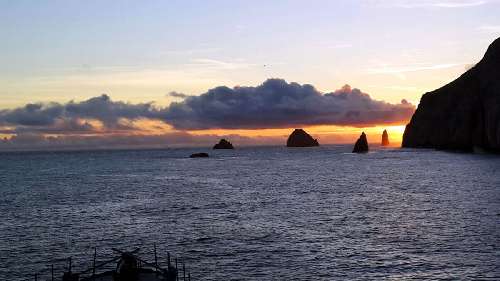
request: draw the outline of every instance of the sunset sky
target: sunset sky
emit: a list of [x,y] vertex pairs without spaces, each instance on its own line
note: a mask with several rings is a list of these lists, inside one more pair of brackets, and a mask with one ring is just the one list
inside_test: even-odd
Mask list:
[[70,147],[207,145],[226,135],[238,145],[283,143],[291,128],[304,127],[323,143],[349,143],[363,130],[368,133],[369,140],[377,143],[382,130],[387,127],[393,143],[398,144],[405,125],[423,93],[439,87],[456,78],[482,57],[488,45],[500,35],[500,1],[490,0],[352,1],[56,1],[0,1],[0,137],[0,149]]

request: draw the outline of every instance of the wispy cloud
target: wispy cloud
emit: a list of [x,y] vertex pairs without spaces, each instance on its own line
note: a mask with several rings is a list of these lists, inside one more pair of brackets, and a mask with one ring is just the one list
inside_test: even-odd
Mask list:
[[404,86],[396,85],[384,86],[374,85],[370,85],[369,88],[373,88],[386,89],[401,91],[407,92],[411,92],[420,93],[424,91],[424,89],[414,86]]
[[412,72],[443,69],[455,67],[460,66],[464,66],[464,63],[459,63],[437,64],[432,65],[428,64],[422,64],[417,64],[397,66],[389,66],[385,65],[385,66],[376,67],[367,69],[366,72],[370,74],[398,74]]
[[212,53],[220,52],[222,48],[209,47],[205,47],[207,48],[202,48],[184,49],[180,49],[166,50],[160,53],[160,54],[165,55],[190,55]]
[[237,24],[235,27],[236,32],[240,32],[244,31],[247,27],[246,25],[241,24]]
[[478,27],[478,30],[483,33],[500,33],[500,25],[485,25]]
[[187,65],[197,67],[203,67],[229,70],[247,68],[252,67],[257,65],[253,64],[247,63],[241,60],[236,60],[232,62],[223,61],[214,59],[206,58],[196,58],[198,59],[194,59]]
[[167,94],[167,96],[177,98],[184,99],[186,98],[190,96],[183,93],[180,93],[175,91],[171,91],[171,92]]
[[340,43],[336,44],[327,46],[327,48],[332,49],[341,49],[350,48],[354,46],[350,43]]
[[403,8],[460,8],[475,7],[480,6],[486,4],[491,1],[481,0],[455,0],[451,1],[441,0],[437,1],[433,0],[421,1],[409,1],[403,0],[405,1],[391,1],[392,6]]

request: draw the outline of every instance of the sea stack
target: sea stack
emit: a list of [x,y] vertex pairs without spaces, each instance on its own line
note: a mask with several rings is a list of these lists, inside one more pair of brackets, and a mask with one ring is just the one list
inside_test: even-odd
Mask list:
[[215,145],[214,145],[213,149],[234,149],[233,145],[228,141],[226,139],[222,139]]
[[452,82],[438,89],[423,95],[419,105],[410,122],[405,129],[402,146],[405,147],[445,149],[470,151],[481,150],[499,153],[500,149],[500,38],[497,38],[489,47],[481,61]]
[[295,129],[288,138],[287,143],[287,147],[310,147],[319,146],[319,144],[317,140],[313,138],[306,132],[302,129]]
[[358,139],[355,144],[352,152],[355,153],[365,153],[369,151],[368,143],[366,135],[363,131],[362,133]]
[[382,136],[382,141],[381,145],[383,146],[387,146],[389,145],[389,141],[388,134],[386,130],[384,130]]

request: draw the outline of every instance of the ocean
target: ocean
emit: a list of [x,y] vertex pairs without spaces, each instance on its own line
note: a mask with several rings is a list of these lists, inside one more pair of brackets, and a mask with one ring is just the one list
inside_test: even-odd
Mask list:
[[[95,246],[98,260],[104,260],[112,254],[112,248],[130,250],[140,247],[142,254],[151,260],[155,243],[161,265],[165,264],[167,251],[185,262],[193,280],[474,280],[481,279],[500,280],[500,157],[493,155],[466,154],[438,151],[375,147],[369,154],[351,154],[352,145],[333,145],[312,148],[252,147],[213,151],[207,148],[183,149],[62,152],[0,152],[0,280],[34,280],[35,273],[49,281],[51,263],[60,276],[68,257],[72,257],[74,271],[91,266]],[[210,152],[211,158],[190,160],[189,155],[195,152]]]

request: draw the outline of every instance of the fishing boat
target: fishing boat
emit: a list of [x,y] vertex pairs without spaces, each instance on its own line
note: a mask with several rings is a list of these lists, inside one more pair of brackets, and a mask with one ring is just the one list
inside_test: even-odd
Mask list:
[[[154,261],[150,262],[139,256],[140,248],[130,251],[123,251],[113,248],[112,249],[115,255],[107,260],[97,264],[96,259],[97,252],[94,248],[94,257],[92,267],[81,271],[73,271],[71,258],[68,259],[68,264],[67,269],[62,276],[62,278],[55,278],[54,267],[51,267],[51,281],[59,280],[66,281],[191,281],[191,275],[186,270],[184,262],[179,263],[176,257],[171,263],[170,253],[167,253],[167,266],[164,268],[159,266],[156,251],[156,244],[154,250]],[[37,273],[34,277],[35,281],[41,280],[41,275]]]

